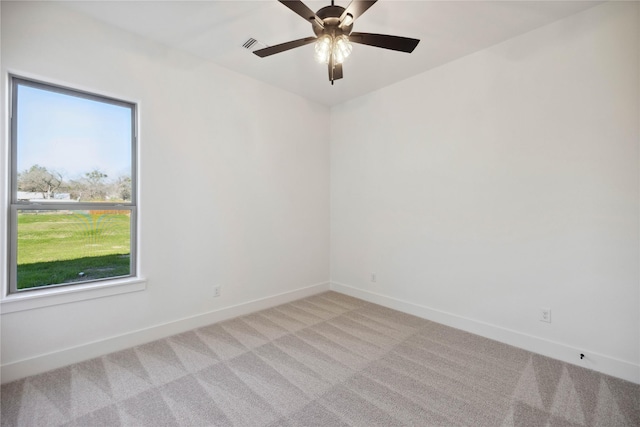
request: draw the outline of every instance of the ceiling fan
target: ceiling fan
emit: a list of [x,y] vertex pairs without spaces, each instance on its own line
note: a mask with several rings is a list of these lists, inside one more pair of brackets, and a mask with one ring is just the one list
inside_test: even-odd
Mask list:
[[252,52],[262,58],[315,42],[315,55],[318,62],[328,64],[329,80],[333,86],[335,80],[343,78],[342,62],[350,55],[352,49],[351,42],[403,52],[411,53],[421,40],[397,36],[379,34],[352,32],[354,21],[372,6],[378,0],[368,1],[353,0],[346,8],[335,5],[333,0],[330,6],[323,7],[315,13],[299,0],[277,0],[281,3],[306,20],[310,22],[316,37],[308,37],[260,49]]

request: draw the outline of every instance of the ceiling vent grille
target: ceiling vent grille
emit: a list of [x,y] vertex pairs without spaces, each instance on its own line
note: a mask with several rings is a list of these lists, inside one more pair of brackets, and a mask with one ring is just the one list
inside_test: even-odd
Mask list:
[[263,43],[262,43],[251,37],[250,37],[242,44],[243,48],[244,48],[250,51],[253,51],[267,47],[268,46]]
[[257,44],[258,42],[257,40],[253,38],[249,38],[248,40],[244,42],[243,47],[247,49],[251,50],[253,46]]

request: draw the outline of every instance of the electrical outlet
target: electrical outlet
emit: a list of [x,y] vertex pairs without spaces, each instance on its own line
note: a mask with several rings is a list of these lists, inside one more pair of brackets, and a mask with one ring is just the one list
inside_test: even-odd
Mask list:
[[221,293],[221,286],[219,285],[215,285],[213,289],[213,296],[215,297],[219,297]]
[[543,322],[551,323],[551,309],[549,308],[542,308],[541,306],[540,311],[540,316],[539,320]]
[[371,273],[371,282],[375,282],[377,281],[377,277],[376,273]]

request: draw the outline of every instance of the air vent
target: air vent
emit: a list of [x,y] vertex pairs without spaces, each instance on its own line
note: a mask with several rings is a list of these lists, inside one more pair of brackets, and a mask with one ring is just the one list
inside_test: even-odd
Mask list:
[[261,49],[267,47],[265,44],[260,42],[255,39],[250,37],[244,42],[242,46],[246,49],[252,52],[256,50]]
[[258,41],[257,40],[253,38],[249,38],[243,45],[244,48],[249,49],[251,50],[254,45],[258,43]]

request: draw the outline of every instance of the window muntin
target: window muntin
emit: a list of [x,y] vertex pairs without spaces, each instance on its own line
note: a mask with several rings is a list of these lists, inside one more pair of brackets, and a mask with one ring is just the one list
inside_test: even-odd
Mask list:
[[11,76],[11,197],[9,221],[10,234],[9,293],[57,286],[136,276],[136,106],[132,103]]

